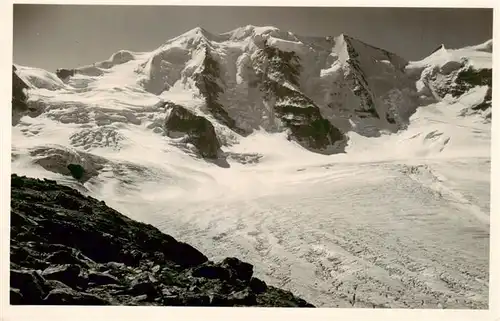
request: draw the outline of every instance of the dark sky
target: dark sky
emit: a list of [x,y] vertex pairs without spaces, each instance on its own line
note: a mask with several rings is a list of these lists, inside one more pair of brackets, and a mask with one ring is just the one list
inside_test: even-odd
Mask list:
[[167,40],[199,25],[212,33],[221,33],[249,24],[259,26],[274,26],[300,35],[321,36],[334,36],[345,33],[378,47],[394,52],[410,60],[422,59],[443,43],[450,48],[454,48],[481,43],[492,38],[493,9],[385,8],[340,8],[330,7],[314,8],[292,7],[219,7],[169,6],[117,6],[95,5],[42,5],[14,4],[14,62],[23,65],[38,67],[53,71],[63,67],[71,68],[106,59],[119,50],[150,51],[158,47]]

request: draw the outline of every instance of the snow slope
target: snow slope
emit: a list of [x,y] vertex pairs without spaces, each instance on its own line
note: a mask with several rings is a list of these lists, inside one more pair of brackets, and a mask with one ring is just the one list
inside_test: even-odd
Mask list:
[[[437,52],[419,62],[406,62],[397,56],[346,37],[359,56],[356,69],[345,63],[351,58],[344,35],[333,39],[300,37],[271,27],[248,26],[220,35],[213,35],[199,27],[168,41],[157,50],[147,53],[123,52],[95,65],[75,69],[75,75],[61,81],[55,74],[17,65],[17,73],[30,86],[28,106],[34,111],[23,116],[12,129],[12,171],[22,175],[51,178],[92,195],[132,218],[153,224],[176,238],[194,245],[214,258],[234,255],[255,265],[255,274],[267,282],[290,290],[316,305],[326,307],[484,308],[488,306],[490,149],[491,126],[484,113],[464,113],[484,101],[488,86],[473,86],[457,97],[449,95],[435,97],[421,88],[421,99],[414,95],[427,70],[444,76],[443,66],[463,57],[481,57],[481,68],[491,68],[491,53],[487,44],[460,49],[460,57]],[[290,50],[301,56],[302,71],[297,85],[285,81],[284,85],[312,99],[325,118],[342,128],[348,139],[345,153],[330,155],[311,152],[298,142],[290,139],[288,131],[272,130],[268,119],[271,104],[252,83],[261,81],[255,74],[258,48],[264,38],[284,52]],[[214,126],[228,166],[197,157],[195,147],[183,145],[182,139],[164,136],[165,102],[176,103],[210,120]],[[220,66],[220,77],[214,80],[224,89],[218,100],[240,126],[254,129],[246,135],[241,135],[222,123],[207,109],[206,101],[196,84],[196,75],[202,71],[207,47]],[[371,97],[379,115],[391,109],[401,119],[393,125],[382,117],[360,118],[356,111]],[[60,173],[68,162],[80,163],[91,176],[84,183]],[[337,101],[347,112],[329,110],[325,91],[343,93]],[[382,97],[393,89],[394,100],[384,104]],[[389,76],[399,77],[398,84],[386,82]],[[363,94],[355,95],[352,89],[355,84]],[[424,84],[432,90],[436,80]]]

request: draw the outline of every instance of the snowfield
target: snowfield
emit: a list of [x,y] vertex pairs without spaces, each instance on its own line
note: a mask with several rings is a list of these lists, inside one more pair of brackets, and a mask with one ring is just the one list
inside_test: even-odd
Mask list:
[[[140,70],[156,53],[124,53],[99,64],[109,67],[101,76],[79,74],[66,85],[51,73],[18,66],[20,75],[33,86],[28,97],[44,106],[43,112],[35,117],[24,116],[13,129],[12,154],[12,172],[33,177],[54,179],[99,199],[131,218],[149,223],[178,239],[191,244],[214,259],[234,256],[253,264],[256,276],[270,284],[287,289],[319,307],[464,308],[484,309],[488,307],[489,251],[490,159],[491,124],[480,114],[463,115],[463,111],[484,99],[485,87],[476,87],[457,99],[447,98],[418,108],[411,117],[408,128],[376,137],[365,137],[350,131],[346,153],[328,156],[309,152],[298,144],[287,139],[285,133],[269,133],[260,128],[246,138],[230,132],[226,127],[214,124],[218,135],[227,142],[223,148],[230,167],[224,167],[192,156],[189,151],[178,147],[178,140],[161,135],[165,112],[161,105],[162,101],[173,101],[201,114],[197,93],[178,82],[159,96],[140,88]],[[82,185],[71,178],[46,170],[34,162],[42,156],[32,151],[44,146],[93,161],[85,152],[104,162],[98,174]],[[222,34],[230,41],[236,41],[251,31],[243,28],[232,34]],[[412,66],[422,69],[432,62],[440,65],[444,55],[435,60],[429,59]],[[290,36],[279,45],[294,49],[296,37]],[[175,44],[184,41],[182,37],[171,40]],[[484,47],[470,47],[476,52]]]
[[[255,265],[257,275],[267,281],[295,292],[319,306],[338,307],[486,308],[488,303],[489,215],[490,160],[487,154],[489,130],[479,132],[484,140],[482,153],[477,156],[465,149],[450,151],[449,159],[439,154],[430,142],[426,145],[399,135],[390,138],[399,141],[400,146],[383,142],[385,137],[366,139],[366,145],[371,144],[371,157],[365,152],[327,157],[319,157],[300,150],[298,146],[287,146],[284,139],[255,135],[242,150],[263,154],[259,163],[251,166],[235,164],[229,169],[209,167],[182,175],[185,181],[173,188],[170,183],[145,183],[126,196],[110,192],[105,199],[113,206],[131,217],[148,222],[218,258],[230,255],[242,257]],[[460,137],[472,132],[472,128],[448,124],[447,135]],[[427,134],[429,128],[420,128],[421,135]],[[398,146],[407,154],[402,158]],[[427,145],[425,157],[419,156]],[[98,191],[96,195],[105,195],[106,191]],[[391,145],[395,153],[390,154]],[[113,183],[101,182],[108,186]]]

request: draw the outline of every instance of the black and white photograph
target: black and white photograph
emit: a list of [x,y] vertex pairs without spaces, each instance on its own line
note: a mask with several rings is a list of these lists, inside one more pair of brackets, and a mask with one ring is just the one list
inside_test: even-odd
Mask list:
[[490,310],[491,304],[490,212],[493,98],[493,8],[371,7],[194,6],[178,5],[13,4],[11,109],[5,108],[5,129],[10,132],[10,146],[3,146],[11,161],[2,176],[9,189],[8,239],[9,285],[8,306],[98,306],[227,307],[366,309]]

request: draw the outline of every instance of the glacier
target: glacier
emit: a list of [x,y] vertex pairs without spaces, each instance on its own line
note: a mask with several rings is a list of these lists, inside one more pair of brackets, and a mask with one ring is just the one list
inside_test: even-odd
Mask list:
[[[345,35],[321,38],[299,36],[273,27],[246,26],[217,36],[199,27],[168,41],[153,52],[120,51],[102,62],[73,69],[66,78],[38,68],[15,65],[15,72],[26,85],[28,111],[21,112],[12,128],[12,173],[55,180],[101,200],[131,218],[154,225],[179,240],[193,245],[214,259],[236,256],[255,265],[255,275],[268,283],[287,289],[319,307],[461,308],[483,309],[488,307],[491,105],[481,108],[491,87],[475,83],[447,93],[461,72],[469,70],[491,70],[491,42],[458,49],[440,48],[422,61],[409,61]],[[166,102],[180,105],[193,114],[205,117],[214,127],[227,166],[198,156],[196,147],[181,138],[165,135]],[[303,109],[305,101],[344,136],[336,144],[328,137],[328,143],[313,150],[287,128],[286,117],[297,119],[295,114],[281,116],[275,111],[280,102],[292,108]],[[200,91],[198,75],[205,71],[207,55],[218,65],[218,78],[211,74],[202,79],[222,91],[216,99]],[[85,181],[78,181],[60,171],[69,163],[80,163],[89,174]],[[293,95],[266,99],[260,86],[267,81]],[[277,57],[296,55],[301,67],[296,79],[286,74],[290,67]],[[259,51],[263,44],[277,50],[277,55],[265,60]],[[227,114],[218,117],[210,103]]]

